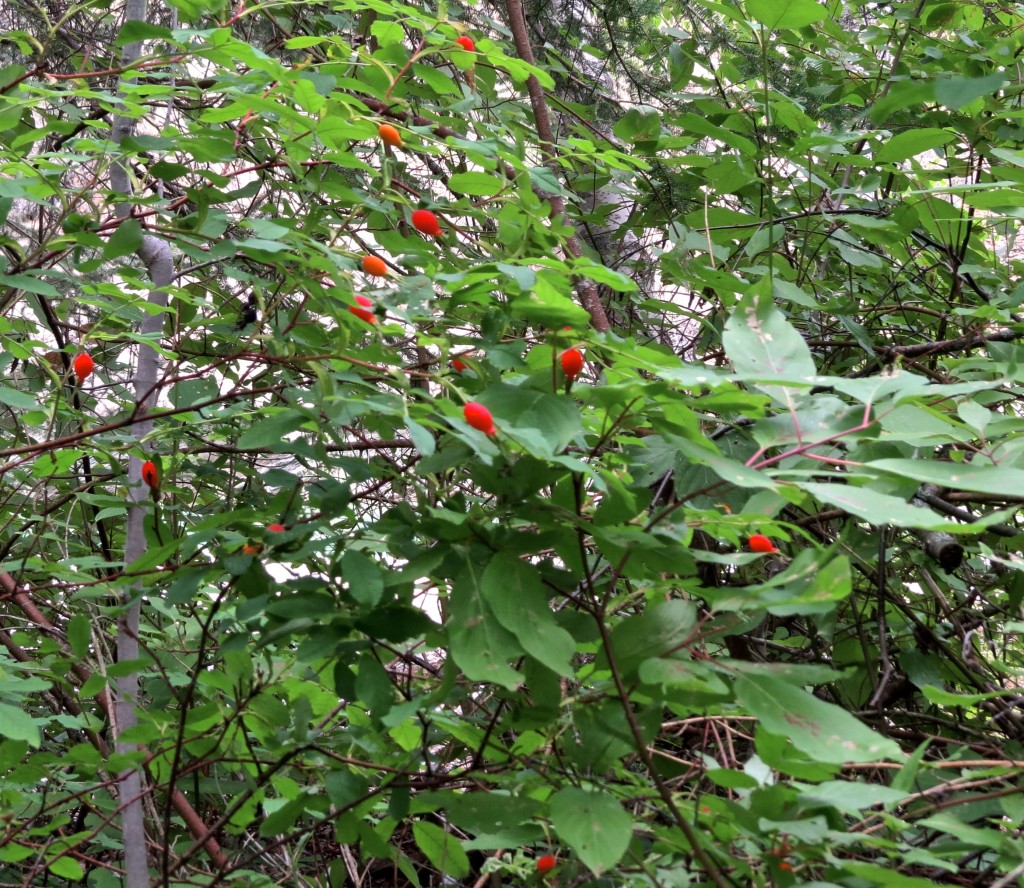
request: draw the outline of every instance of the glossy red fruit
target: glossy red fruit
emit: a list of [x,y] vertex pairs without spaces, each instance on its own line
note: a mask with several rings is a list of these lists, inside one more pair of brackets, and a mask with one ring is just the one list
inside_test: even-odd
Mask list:
[[151,489],[158,490],[160,485],[159,473],[157,467],[153,461],[147,461],[142,464],[141,473],[142,479]]
[[570,348],[562,353],[560,359],[562,368],[564,373],[569,380],[574,380],[582,370],[585,363],[583,354],[578,348]]
[[467,423],[473,428],[483,432],[488,435],[494,435],[497,431],[494,425],[492,416],[489,410],[483,405],[477,402],[468,402],[464,407],[464,417]]
[[286,529],[284,525],[279,523],[273,523],[268,525],[267,526],[267,531],[270,532],[277,533],[284,532]]
[[749,547],[753,552],[760,553],[773,553],[778,551],[770,539],[766,536],[762,534],[754,534],[749,537],[748,542]]
[[450,362],[453,369],[460,374],[466,370],[468,365],[463,361],[459,358],[455,358]]
[[467,52],[475,52],[475,43],[469,36],[461,36],[454,41]]
[[372,309],[373,303],[371,299],[362,295],[355,295],[354,298],[358,305],[351,305],[347,308],[351,313],[365,322],[372,324],[376,323],[377,319]]
[[74,358],[73,367],[76,379],[81,384],[93,371],[95,366],[93,359],[86,353],[80,353]]
[[536,868],[538,873],[543,875],[551,871],[557,864],[557,859],[552,855],[544,855],[536,860]]
[[432,211],[425,209],[417,209],[412,213],[411,218],[413,226],[422,233],[434,237],[438,236],[443,232],[436,216]]

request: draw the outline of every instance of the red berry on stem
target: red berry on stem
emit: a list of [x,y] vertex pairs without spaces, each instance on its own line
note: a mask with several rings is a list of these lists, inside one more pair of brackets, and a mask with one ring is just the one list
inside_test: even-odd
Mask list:
[[379,136],[386,145],[393,147],[402,147],[402,139],[398,130],[393,126],[389,124],[381,124],[378,129]]
[[562,353],[560,359],[563,371],[569,380],[574,380],[577,375],[582,371],[585,363],[583,354],[578,348],[570,348]]
[[483,432],[488,435],[494,435],[497,431],[494,425],[492,416],[489,410],[483,405],[477,402],[468,402],[464,407],[464,417],[466,422],[473,428]]
[[471,37],[465,36],[461,36],[454,41],[467,52],[475,52],[475,44]]
[[459,358],[454,358],[451,362],[451,366],[456,372],[460,373],[464,372],[467,368],[467,364]]
[[367,255],[362,258],[361,265],[364,272],[370,275],[377,276],[386,276],[388,272],[387,265],[384,260],[377,256],[373,255]]
[[93,371],[95,366],[92,357],[86,353],[80,353],[74,358],[73,367],[76,379],[80,385]]
[[536,864],[537,872],[543,875],[551,871],[557,864],[557,859],[552,855],[544,855],[537,859]]
[[160,485],[159,473],[157,467],[153,461],[147,461],[142,464],[141,475],[143,480],[152,490],[158,490]]
[[778,551],[770,539],[766,536],[762,534],[754,534],[749,537],[748,542],[749,547],[753,552],[760,553],[773,553]]
[[354,298],[358,305],[351,305],[347,308],[351,313],[365,322],[372,324],[376,323],[377,318],[372,309],[373,303],[371,299],[365,296],[356,294]]
[[284,532],[286,529],[284,525],[279,523],[274,523],[267,525],[267,532],[279,533]]
[[415,228],[422,233],[434,237],[438,236],[443,232],[436,216],[432,211],[425,209],[417,209],[411,215],[412,223]]

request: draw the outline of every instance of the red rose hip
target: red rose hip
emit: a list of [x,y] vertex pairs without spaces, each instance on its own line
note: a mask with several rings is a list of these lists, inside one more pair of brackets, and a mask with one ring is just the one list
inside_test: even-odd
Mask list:
[[536,860],[536,869],[539,874],[544,875],[551,871],[557,864],[557,859],[552,855],[544,855]]
[[574,380],[583,369],[585,362],[582,352],[576,348],[570,348],[562,353],[560,357],[561,366],[566,377],[570,380]]
[[417,209],[412,213],[411,218],[413,226],[420,232],[426,235],[435,237],[440,235],[443,232],[436,216],[432,211],[425,209]]
[[399,131],[393,126],[389,124],[381,124],[378,129],[379,136],[386,145],[393,147],[402,147],[403,143]]
[[466,422],[472,427],[488,435],[494,435],[497,431],[494,425],[492,416],[489,410],[483,405],[477,402],[468,402],[464,407],[464,417]]
[[778,551],[770,539],[766,536],[762,534],[754,534],[749,537],[748,542],[749,547],[753,552],[760,553],[773,553]]
[[377,256],[373,255],[367,255],[362,258],[361,262],[361,266],[364,272],[373,276],[386,276],[388,272],[387,265],[384,260]]
[[74,358],[73,367],[77,382],[80,384],[93,372],[95,365],[91,356],[86,353],[80,353]]
[[475,44],[472,38],[464,35],[457,38],[455,42],[466,51],[471,52],[475,52]]
[[153,490],[158,490],[160,485],[159,472],[154,462],[147,461],[142,464],[141,473],[142,480]]
[[347,308],[351,313],[365,322],[372,324],[376,323],[377,318],[372,309],[373,303],[371,299],[362,295],[355,295],[354,298],[358,305],[351,305]]

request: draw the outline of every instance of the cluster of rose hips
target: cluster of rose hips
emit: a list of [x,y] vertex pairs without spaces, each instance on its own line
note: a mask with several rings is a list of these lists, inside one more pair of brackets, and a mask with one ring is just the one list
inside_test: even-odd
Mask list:
[[[72,363],[76,384],[80,386],[93,372],[95,368],[95,363],[92,357],[86,352],[81,352],[73,359]],[[159,490],[160,484],[159,472],[155,462],[146,460],[141,466],[141,475],[143,482],[155,493]]]
[[[420,208],[413,211],[411,215],[412,226],[419,232],[429,237],[439,237],[444,233],[438,217],[432,210]],[[401,148],[405,146],[400,131],[391,123],[381,123],[378,127],[378,134],[382,143],[391,148]],[[361,259],[361,267],[367,275],[385,277],[388,273],[387,264],[381,257],[369,253]],[[366,323],[376,323],[376,317],[372,310],[373,303],[368,297],[357,295],[355,299],[358,305],[349,306],[349,311]],[[454,41],[462,49],[469,52],[476,52],[474,40],[467,36],[461,36]]]

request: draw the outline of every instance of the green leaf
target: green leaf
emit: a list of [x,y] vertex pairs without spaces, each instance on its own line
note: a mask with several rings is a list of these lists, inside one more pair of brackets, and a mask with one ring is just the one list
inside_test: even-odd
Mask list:
[[747,673],[736,678],[735,687],[737,702],[760,720],[766,730],[790,739],[795,747],[818,761],[827,763],[868,762],[903,759],[902,753],[897,743],[873,731],[845,710],[819,699],[801,688],[767,675]]
[[[986,525],[984,521],[965,525],[938,515],[927,508],[914,506],[903,499],[867,488],[838,483],[799,482],[799,487],[821,501],[837,507],[872,524],[880,526],[885,525],[967,534],[981,533]],[[992,516],[993,523],[1006,517]]]
[[1009,689],[1002,691],[995,691],[987,693],[971,694],[960,694],[952,692],[930,685],[925,685],[921,687],[922,694],[931,702],[944,706],[961,707],[966,708],[974,706],[978,703],[987,700],[1014,696],[1015,692]]
[[85,614],[80,613],[74,615],[68,622],[67,632],[68,641],[75,656],[80,659],[86,659],[91,642],[91,622]]
[[466,879],[470,873],[470,865],[469,860],[459,841],[450,833],[433,823],[417,821],[413,824],[413,834],[417,845],[435,868],[456,879]]
[[550,814],[553,827],[558,837],[574,851],[585,865],[597,875],[615,866],[625,853],[632,836],[633,820],[613,796],[606,793],[567,787],[555,793],[550,800]]
[[1024,470],[1020,469],[962,463],[941,462],[930,460],[882,459],[866,463],[864,468],[898,475],[903,477],[954,489],[1001,495],[1010,490],[1024,490]]
[[693,463],[709,468],[721,479],[739,487],[748,488],[777,488],[777,483],[771,477],[736,460],[729,459],[704,446],[679,438],[672,438],[680,453]]
[[542,815],[542,804],[531,798],[500,791],[487,792],[459,792],[452,794],[429,794],[430,799],[443,798],[443,808],[457,825],[478,834],[512,827]]
[[4,703],[0,703],[0,736],[15,740],[25,741],[34,747],[39,747],[41,740],[41,731],[31,716],[19,709]]
[[576,439],[582,432],[582,424],[578,409],[572,399],[546,392],[500,384],[490,386],[480,394],[479,400],[491,410],[500,428],[508,430],[511,435],[530,447],[532,453],[538,456],[552,456],[559,453]]
[[142,244],[143,232],[140,223],[133,219],[125,219],[116,227],[107,242],[103,251],[104,257],[109,260],[136,253]]
[[379,40],[382,44],[399,42],[404,38],[405,32],[401,25],[395,21],[390,21],[382,19],[374,19],[370,28],[371,34]]
[[279,452],[290,452],[294,446],[285,437],[295,431],[308,421],[308,417],[298,411],[284,410],[263,418],[249,427],[238,440],[238,447],[242,449],[258,449],[267,448]]
[[370,652],[364,651],[358,663],[355,687],[360,702],[367,707],[375,718],[380,719],[387,715],[394,703],[394,688],[390,677],[377,658]]
[[815,0],[746,0],[746,9],[751,17],[772,30],[801,28],[826,18],[827,10]]
[[641,662],[638,675],[641,681],[646,684],[662,686],[687,693],[717,696],[725,699],[730,696],[729,687],[722,678],[707,666],[699,662],[664,658],[648,658]]
[[324,778],[324,787],[333,805],[341,808],[346,807],[366,795],[369,788],[369,784],[366,778],[350,770],[330,770]]
[[194,22],[198,21],[203,15],[220,12],[223,8],[220,0],[170,0],[170,5],[179,10],[184,16],[187,21]]
[[810,800],[834,807],[838,810],[852,814],[867,808],[877,806],[892,806],[904,800],[908,793],[877,783],[858,783],[846,780],[840,781],[825,781],[808,788],[801,793],[802,798]]
[[510,301],[510,308],[513,314],[542,325],[557,328],[563,326],[581,326],[589,323],[590,318],[587,312],[561,291],[564,286],[562,280],[555,284],[556,275],[548,269],[536,273],[532,289],[529,293],[513,296]]
[[0,388],[0,404],[16,409],[25,410],[33,409],[38,406],[38,399],[27,393],[8,387],[4,386]]
[[766,605],[769,612],[777,616],[823,613],[833,610],[832,604],[848,597],[853,592],[849,560],[843,556],[832,557],[823,566],[810,550],[802,550],[788,568],[757,589],[749,590]]
[[613,126],[613,134],[624,141],[636,143],[645,142],[656,142],[661,132],[661,113],[653,109],[641,109],[633,107],[629,109]]
[[380,601],[384,590],[384,583],[381,571],[376,562],[358,550],[348,549],[341,560],[341,569],[350,593],[356,601],[363,605],[372,607]]
[[281,799],[267,800],[264,804],[266,815],[259,825],[259,834],[265,837],[279,835],[288,831],[303,814],[306,806],[304,798],[298,798],[285,802]]
[[[685,113],[676,116],[674,122],[688,133],[705,136],[718,140],[738,151],[742,156],[753,157],[757,155],[757,146],[753,141],[726,127],[721,126],[697,114]],[[747,225],[758,222],[757,217],[725,207],[717,206],[705,211],[698,211],[686,216],[686,223],[696,229],[702,229],[706,224],[713,227],[733,225]]]
[[882,888],[934,888],[937,883],[934,879],[918,877],[902,873],[892,866],[883,866],[876,864],[851,860],[843,860],[842,865],[843,872],[864,880],[865,884]]
[[259,259],[262,254],[273,254],[292,249],[287,241],[271,241],[264,238],[249,238],[244,240],[236,241],[236,247],[244,253]]
[[510,555],[498,554],[490,561],[482,577],[481,591],[501,625],[515,635],[525,651],[557,674],[567,676],[572,674],[570,660],[577,647],[571,635],[556,622],[538,572],[528,564]]
[[0,275],[0,287],[8,287],[53,298],[60,298],[60,293],[51,283],[42,280],[33,273],[10,275]]
[[531,74],[535,76],[544,89],[555,89],[555,82],[549,72],[534,65],[529,64],[517,58],[493,53],[488,53],[488,61],[498,67],[505,69],[516,83],[524,83]]
[[951,110],[958,110],[976,99],[993,93],[1000,89],[1008,82],[1006,76],[1000,72],[980,77],[965,77],[956,75],[937,79],[934,86],[935,100]]
[[510,264],[511,263],[497,263],[497,267],[500,272],[512,279],[521,291],[529,291],[535,285],[537,276],[535,271],[527,266]]
[[477,565],[467,561],[465,568],[452,585],[449,618],[447,622],[452,655],[459,668],[471,679],[479,681],[491,681],[513,691],[522,680],[522,676],[508,665],[508,661],[521,656],[524,651],[513,634],[504,628],[485,603],[482,572]]
[[899,162],[926,152],[947,144],[956,138],[956,133],[948,130],[935,128],[924,127],[909,130],[895,135],[882,143],[881,147],[875,152],[875,159],[880,162]]
[[1014,853],[1014,844],[1011,838],[996,829],[982,829],[964,822],[961,818],[950,812],[941,811],[921,820],[921,825],[926,828],[938,830],[956,838],[960,842],[969,843],[977,847],[998,851]]
[[448,182],[448,186],[453,192],[470,196],[479,196],[488,197],[497,194],[509,186],[501,177],[493,173],[469,172],[452,174]]
[[926,739],[911,753],[905,761],[903,766],[892,780],[892,788],[900,791],[906,794],[910,794],[918,783],[922,762],[931,745],[931,739]]
[[414,445],[419,453],[424,457],[428,457],[434,454],[436,450],[436,442],[433,434],[423,426],[410,418],[406,419],[406,426],[409,432]]
[[808,389],[816,380],[816,368],[809,349],[798,332],[774,306],[769,285],[758,284],[741,299],[725,326],[722,343],[739,379],[752,382],[778,402],[788,406],[797,393],[790,387],[766,384],[767,380],[777,379],[781,382],[801,382]]
[[637,284],[629,277],[606,267],[582,258],[573,263],[574,270],[590,280],[608,287],[616,292],[625,293],[635,292],[639,289]]
[[79,882],[85,877],[85,870],[81,863],[69,856],[64,856],[47,864],[47,869],[56,876],[74,882]]
[[[696,606],[690,601],[672,600],[649,606],[640,615],[627,617],[614,628],[611,634],[611,653],[619,669],[626,675],[633,675],[644,660],[661,656],[686,644],[696,623]],[[599,663],[608,663],[609,652],[602,652],[598,659]]]

